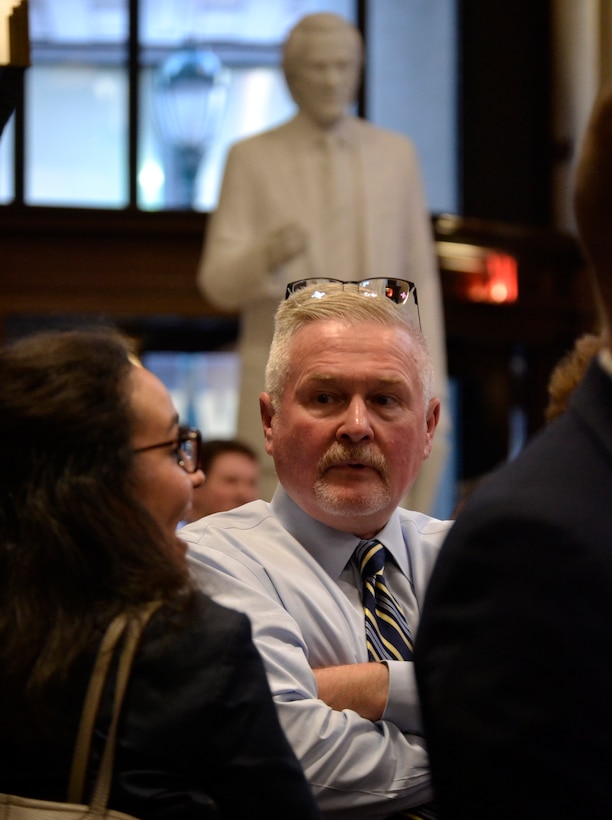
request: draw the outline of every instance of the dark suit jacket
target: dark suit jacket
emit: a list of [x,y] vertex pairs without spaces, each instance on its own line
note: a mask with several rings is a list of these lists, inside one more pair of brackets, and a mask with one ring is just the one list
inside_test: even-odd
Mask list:
[[441,818],[503,820],[507,818],[612,818],[612,380],[595,361],[573,397],[569,410],[532,441],[522,454],[482,486],[467,503],[442,548],[429,585],[417,637],[415,661],[433,777]]
[[[298,763],[280,727],[260,658],[251,640],[249,622],[245,616],[219,606],[198,594],[196,618],[185,628],[170,624],[167,609],[158,610],[145,630],[135,661],[120,725],[112,791],[109,806],[147,820],[209,820],[213,818],[261,818],[318,820],[320,816]],[[68,686],[60,726],[70,727],[66,734],[45,740],[39,736],[33,742],[1,732],[0,792],[65,801],[73,744],[90,665],[86,664]],[[110,717],[110,691],[106,691],[95,739],[95,761],[88,780],[92,784]]]

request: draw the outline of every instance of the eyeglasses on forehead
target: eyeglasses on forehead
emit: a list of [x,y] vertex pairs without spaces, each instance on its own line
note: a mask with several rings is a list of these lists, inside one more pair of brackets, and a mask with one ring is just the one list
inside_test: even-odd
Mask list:
[[308,287],[315,286],[316,290],[312,293],[313,298],[323,298],[327,293],[324,285],[328,284],[338,285],[344,290],[347,286],[354,287],[358,293],[368,296],[384,296],[399,306],[406,306],[413,311],[419,328],[421,327],[416,284],[408,280],[380,277],[358,280],[346,281],[334,278],[319,277],[303,279],[288,283],[286,287],[285,299]]
[[178,464],[188,473],[195,473],[200,466],[202,443],[201,433],[198,429],[185,426],[180,426],[178,432],[178,436],[174,439],[149,445],[135,449],[134,452],[139,453],[170,446],[174,447]]

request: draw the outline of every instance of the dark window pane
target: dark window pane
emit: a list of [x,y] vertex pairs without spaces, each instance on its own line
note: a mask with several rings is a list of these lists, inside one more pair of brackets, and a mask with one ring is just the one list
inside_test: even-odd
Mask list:
[[0,137],[0,203],[4,204],[13,200],[14,194],[14,164],[13,160],[14,152],[14,114],[8,121],[5,126]]

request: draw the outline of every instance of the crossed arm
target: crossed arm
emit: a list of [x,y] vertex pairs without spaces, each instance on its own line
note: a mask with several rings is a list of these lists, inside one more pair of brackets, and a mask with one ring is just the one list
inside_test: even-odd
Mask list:
[[[314,591],[322,583],[330,584],[324,577],[302,571],[298,588],[289,573],[276,577],[273,587],[267,571],[248,555],[228,549],[229,555],[218,550],[219,530],[198,539],[195,572],[204,568],[203,581],[221,603],[246,611],[250,615],[255,643],[264,661],[280,721],[323,811],[331,818],[349,817],[353,820],[381,818],[431,799],[428,760],[420,733],[413,728],[419,708],[404,697],[416,687],[402,678],[412,671],[413,664],[405,662],[374,663],[359,659],[355,650],[357,636],[351,633],[354,617],[349,604],[323,597],[313,608]],[[284,608],[280,601],[284,595],[290,600],[293,613]]]
[[364,718],[373,721],[381,719],[387,702],[389,681],[389,670],[385,663],[368,662],[362,663],[321,668],[313,670],[317,684],[319,699],[335,710],[351,709]]

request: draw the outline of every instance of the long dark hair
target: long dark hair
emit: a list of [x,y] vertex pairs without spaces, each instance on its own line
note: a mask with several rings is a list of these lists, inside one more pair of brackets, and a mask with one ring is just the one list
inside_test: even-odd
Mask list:
[[0,350],[0,701],[9,709],[14,698],[25,700],[32,714],[53,694],[75,662],[97,639],[112,617],[121,610],[158,597],[171,601],[188,600],[187,567],[177,556],[176,547],[131,493],[134,455],[131,448],[132,420],[129,401],[130,341],[111,329],[86,331],[51,332],[30,336]]

